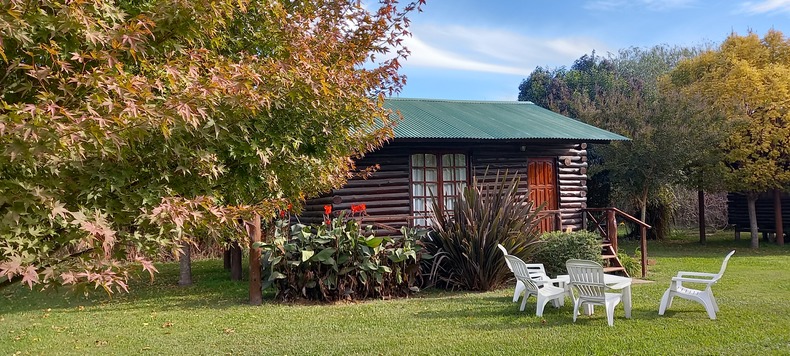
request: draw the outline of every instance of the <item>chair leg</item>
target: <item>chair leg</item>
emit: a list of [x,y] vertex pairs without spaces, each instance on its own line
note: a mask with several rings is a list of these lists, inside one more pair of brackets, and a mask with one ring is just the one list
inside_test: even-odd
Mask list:
[[574,324],[577,319],[578,314],[578,310],[580,306],[581,302],[581,299],[575,299],[574,301],[573,320]]
[[526,304],[529,297],[529,294],[527,293],[525,293],[520,307],[520,311],[524,312]]
[[544,309],[546,305],[549,301],[550,300],[540,295],[538,295],[536,305],[536,316],[541,317],[542,317]]
[[672,300],[671,292],[671,288],[666,290],[661,300],[660,306],[659,309],[659,315],[664,315],[664,314],[666,310],[671,304],[671,298]]
[[710,301],[713,306],[715,311],[717,312],[719,311],[719,307],[713,294],[712,290],[709,288],[707,288],[708,296]]
[[609,326],[613,326],[613,322],[615,305],[611,305],[607,303],[605,306],[606,308],[607,318],[608,324]]
[[699,298],[698,300],[705,308],[711,320],[715,320],[716,316],[713,302],[710,299],[706,298]]
[[522,293],[524,293],[526,289],[524,285],[521,281],[516,281],[516,286],[514,291],[513,302],[517,302]]

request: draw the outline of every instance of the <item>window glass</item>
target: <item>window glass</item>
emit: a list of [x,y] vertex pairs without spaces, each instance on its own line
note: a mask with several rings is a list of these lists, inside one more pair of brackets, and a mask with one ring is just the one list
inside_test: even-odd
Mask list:
[[456,205],[458,197],[467,185],[467,170],[466,155],[453,153],[439,154],[415,154],[411,156],[412,210],[414,216],[413,225],[418,226],[426,226],[430,223],[429,214],[433,207],[436,198],[440,209],[445,212],[452,210]]

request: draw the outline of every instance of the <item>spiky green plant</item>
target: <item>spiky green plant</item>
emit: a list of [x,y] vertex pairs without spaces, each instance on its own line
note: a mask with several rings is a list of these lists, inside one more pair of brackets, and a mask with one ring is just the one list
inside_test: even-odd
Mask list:
[[496,289],[513,277],[507,266],[497,244],[505,245],[509,253],[526,260],[535,250],[539,241],[538,214],[543,206],[535,209],[527,194],[518,191],[520,179],[517,174],[497,173],[495,179],[489,179],[487,171],[482,179],[474,179],[473,184],[464,188],[462,194],[452,209],[441,213],[437,201],[433,202],[433,211],[432,222],[434,230],[426,243],[429,253],[435,256],[429,265],[429,281],[438,286],[453,289],[484,291]]

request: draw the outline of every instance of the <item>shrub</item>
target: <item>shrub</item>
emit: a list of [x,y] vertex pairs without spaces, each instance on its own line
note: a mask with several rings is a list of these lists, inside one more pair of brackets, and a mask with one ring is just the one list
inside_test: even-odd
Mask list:
[[542,243],[539,249],[534,255],[532,261],[539,263],[543,263],[548,275],[555,276],[567,273],[566,264],[567,260],[572,259],[582,259],[602,262],[601,251],[601,245],[599,240],[599,236],[592,232],[582,230],[574,232],[567,232],[557,231],[546,233],[541,236]]
[[[621,250],[618,250],[617,255],[622,265],[625,269],[627,274],[632,277],[641,275],[641,260]],[[638,248],[635,252],[635,255],[640,253]]]
[[424,234],[412,229],[402,228],[402,237],[376,237],[372,232],[372,227],[368,226],[363,233],[357,220],[342,214],[322,225],[314,226],[295,224],[289,227],[285,221],[278,221],[274,240],[270,243],[257,243],[263,249],[262,266],[263,289],[274,286],[276,290],[276,299],[289,300],[300,298],[323,301],[333,301],[347,299],[361,299],[375,297],[403,296],[417,289],[417,280],[420,276],[418,267],[422,258],[431,258],[425,253],[420,239]]
[[[434,257],[430,264],[428,273],[431,284],[445,288],[484,291],[496,289],[513,277],[507,266],[497,244],[503,244],[511,254],[527,259],[534,250],[538,240],[537,217],[540,207],[533,212],[533,204],[526,195],[518,191],[519,180],[517,174],[509,178],[507,173],[501,174],[497,173],[494,180],[487,179],[488,174],[482,178],[483,185],[475,178],[473,184],[464,188],[461,195],[451,211],[432,215],[432,223],[435,230],[426,241],[426,248]],[[434,211],[439,211],[438,205],[434,202]]]

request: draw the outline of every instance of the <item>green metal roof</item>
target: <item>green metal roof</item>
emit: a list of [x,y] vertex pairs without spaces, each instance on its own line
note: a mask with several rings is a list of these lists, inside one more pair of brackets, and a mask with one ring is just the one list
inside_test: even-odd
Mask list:
[[599,141],[628,140],[628,138],[581,122],[540,107],[530,102],[490,101],[474,101],[391,98],[385,100],[385,106],[393,110],[392,118],[397,118],[397,110],[403,115],[403,120],[399,122],[395,129],[395,138],[477,139],[556,139],[588,142]]

